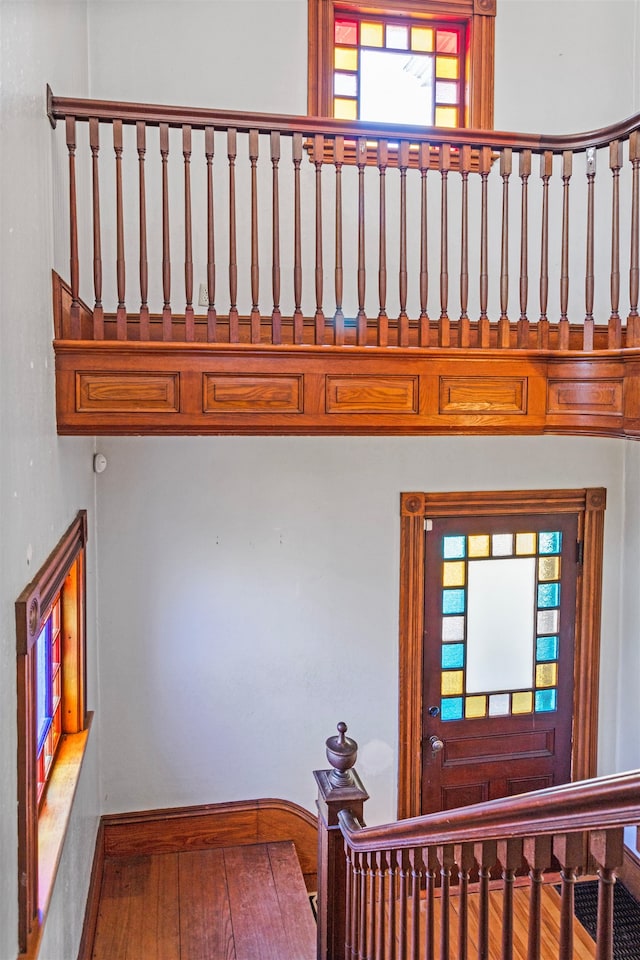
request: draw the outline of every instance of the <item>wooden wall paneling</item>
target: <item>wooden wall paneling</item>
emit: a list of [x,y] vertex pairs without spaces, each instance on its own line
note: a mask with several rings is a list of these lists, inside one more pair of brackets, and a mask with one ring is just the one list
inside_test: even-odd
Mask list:
[[88,893],[84,917],[83,927],[77,960],[91,960],[96,930],[101,895],[104,864],[104,826],[101,819],[98,825]]

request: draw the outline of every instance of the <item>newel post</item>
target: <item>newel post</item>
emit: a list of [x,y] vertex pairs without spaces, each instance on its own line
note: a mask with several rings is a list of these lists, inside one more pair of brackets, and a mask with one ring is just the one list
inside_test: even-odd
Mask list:
[[363,806],[368,796],[356,772],[351,769],[355,763],[357,755],[357,742],[345,736],[347,725],[342,722],[337,725],[338,735],[328,738],[326,742],[327,758],[333,769],[314,771],[314,776],[318,785],[318,955],[318,960],[344,960],[345,950],[346,899],[347,891],[347,869],[344,842],[338,823],[338,812],[346,808],[362,823]]

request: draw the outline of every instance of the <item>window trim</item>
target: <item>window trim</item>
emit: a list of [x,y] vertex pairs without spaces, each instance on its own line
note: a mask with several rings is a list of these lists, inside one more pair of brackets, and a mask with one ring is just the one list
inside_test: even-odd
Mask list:
[[494,59],[496,0],[365,0],[361,2],[341,2],[337,0],[308,0],[308,115],[332,117],[333,45],[335,10],[348,14],[350,10],[380,16],[402,16],[423,19],[444,19],[448,17],[468,20],[470,39],[468,70],[468,85],[465,100],[469,128],[493,129],[494,117]]
[[62,643],[64,702],[61,741],[68,735],[79,734],[87,728],[85,639],[86,635],[86,580],[85,547],[87,540],[87,511],[82,509],[29,585],[22,592],[16,603],[18,739],[18,862],[19,946],[22,953],[26,951],[42,899],[39,889],[39,808],[37,794],[37,770],[35,744],[37,640],[57,596],[61,595],[63,632]]

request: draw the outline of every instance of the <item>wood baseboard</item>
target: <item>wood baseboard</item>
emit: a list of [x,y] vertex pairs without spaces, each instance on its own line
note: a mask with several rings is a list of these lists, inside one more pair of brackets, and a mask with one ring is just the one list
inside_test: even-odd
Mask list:
[[640,901],[640,856],[635,852],[625,845],[623,863],[621,867],[618,871],[618,877],[635,899]]
[[105,855],[104,850],[104,828],[102,818],[98,826],[88,894],[78,956],[78,960],[91,960],[99,909]]

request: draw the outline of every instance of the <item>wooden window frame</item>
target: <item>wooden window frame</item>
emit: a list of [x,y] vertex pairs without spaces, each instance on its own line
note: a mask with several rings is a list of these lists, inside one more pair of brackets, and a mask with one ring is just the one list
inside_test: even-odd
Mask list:
[[597,765],[597,744],[602,568],[606,491],[603,487],[565,490],[502,491],[451,493],[402,493],[401,498],[400,594],[399,640],[399,710],[398,819],[421,816],[423,647],[425,586],[425,520],[429,517],[543,514],[548,513],[578,513],[579,538],[583,545],[583,560],[577,583],[575,648],[574,653],[574,707],[571,776],[574,781],[595,777]]
[[494,59],[496,0],[365,0],[361,2],[345,0],[308,0],[308,113],[312,116],[333,116],[333,52],[335,11],[347,15],[350,11],[378,16],[409,17],[417,19],[463,19],[467,21],[469,33],[469,53],[465,102],[468,128],[493,129],[494,117]]
[[36,725],[36,642],[57,598],[61,599],[62,740],[86,730],[88,717],[86,709],[86,578],[85,547],[87,539],[87,513],[82,509],[29,585],[25,588],[16,602],[18,741],[18,862],[19,946],[22,953],[26,952],[39,910],[39,888],[40,856],[39,819],[46,814],[48,789],[56,767],[53,761],[40,806],[37,797]]

